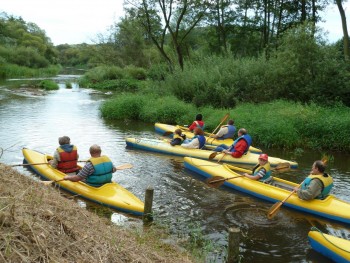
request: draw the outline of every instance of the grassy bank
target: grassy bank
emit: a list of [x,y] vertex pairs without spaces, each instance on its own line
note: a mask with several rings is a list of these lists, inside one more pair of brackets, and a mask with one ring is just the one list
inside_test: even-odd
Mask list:
[[161,241],[168,237],[163,231],[152,227],[145,230],[136,226],[133,230],[114,225],[108,220],[79,207],[77,203],[62,196],[58,190],[36,182],[5,165],[0,164],[0,175],[1,179],[0,192],[0,223],[1,227],[0,240],[0,262],[128,262],[193,262],[190,257],[176,246]]
[[191,104],[186,103],[177,99],[173,96],[162,96],[151,94],[146,95],[125,93],[127,94],[119,94],[113,98],[105,102],[101,107],[101,112],[103,117],[109,119],[119,119],[140,120],[152,123],[157,122],[182,125],[191,123],[197,113],[202,113],[206,124],[206,130],[209,132],[213,131],[224,115],[228,112],[230,113],[230,118],[234,119],[237,128],[245,127],[253,138],[254,145],[267,148],[274,147],[290,149],[294,149],[298,148],[305,149],[340,151],[350,152],[350,108],[341,105],[337,105],[330,107],[324,107],[313,104],[303,104],[279,100],[273,102],[258,104],[244,103],[230,109],[215,109],[211,107],[206,107],[198,108]]

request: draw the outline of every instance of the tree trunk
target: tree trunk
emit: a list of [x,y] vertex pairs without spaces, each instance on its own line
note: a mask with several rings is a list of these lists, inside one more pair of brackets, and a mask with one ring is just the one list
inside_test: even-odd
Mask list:
[[350,53],[349,38],[348,32],[347,28],[346,17],[342,4],[342,1],[340,0],[336,0],[336,3],[338,7],[341,18],[342,23],[343,35],[344,54],[345,60],[348,61],[349,61],[350,57]]

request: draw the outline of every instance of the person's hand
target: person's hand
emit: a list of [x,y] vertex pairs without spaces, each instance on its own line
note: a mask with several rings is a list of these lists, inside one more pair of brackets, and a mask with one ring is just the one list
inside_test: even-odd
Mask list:
[[294,187],[294,189],[292,189],[296,192],[299,188],[300,187]]

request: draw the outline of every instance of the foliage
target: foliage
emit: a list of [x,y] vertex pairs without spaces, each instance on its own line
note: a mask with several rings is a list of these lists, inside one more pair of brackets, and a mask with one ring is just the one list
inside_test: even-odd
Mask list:
[[47,90],[58,90],[59,88],[58,84],[55,82],[51,80],[44,80],[40,82],[39,87],[44,89]]
[[47,68],[34,69],[13,64],[2,64],[0,68],[0,79],[3,78],[3,79],[10,78],[27,76],[28,77],[37,77],[52,76],[56,76],[60,70],[60,66],[51,66]]
[[122,92],[128,92],[137,91],[141,85],[142,83],[138,81],[131,79],[119,79],[115,80],[106,80],[101,82],[95,83],[90,84],[89,87],[90,88],[101,90],[112,90]]
[[102,116],[108,119],[129,119],[140,120],[150,122],[158,122],[183,125],[191,123],[197,113],[202,113],[205,121],[208,132],[212,132],[220,122],[222,118],[226,113],[230,113],[230,118],[234,119],[237,128],[245,127],[252,137],[255,145],[268,148],[274,147],[279,148],[293,149],[306,148],[319,150],[323,149],[328,150],[334,150],[350,152],[350,122],[348,117],[350,113],[350,109],[341,104],[337,104],[336,107],[329,108],[320,106],[314,103],[308,105],[280,100],[273,102],[257,104],[252,104],[248,103],[240,104],[235,109],[214,109],[210,107],[205,107],[197,108],[190,104],[184,103],[170,96],[160,97],[154,94],[141,95],[137,94],[123,94],[115,97],[111,100],[105,102],[101,107]]

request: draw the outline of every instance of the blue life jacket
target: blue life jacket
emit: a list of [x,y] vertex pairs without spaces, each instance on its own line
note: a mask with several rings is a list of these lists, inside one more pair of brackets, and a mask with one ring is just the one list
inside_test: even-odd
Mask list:
[[302,191],[303,190],[307,189],[308,185],[310,184],[312,180],[316,178],[320,180],[322,182],[323,186],[323,188],[320,195],[315,198],[318,199],[323,199],[328,196],[333,186],[333,180],[331,176],[329,175],[326,177],[321,174],[318,175],[309,175],[304,181],[301,187]]
[[106,156],[99,156],[101,157],[94,158],[90,158],[89,160],[92,164],[94,167],[94,172],[93,174],[88,176],[86,180],[86,183],[90,185],[95,187],[99,187],[106,183],[110,183],[112,178],[113,169],[113,165],[110,159]]
[[224,139],[233,138],[235,134],[236,130],[236,127],[233,125],[227,125],[228,131],[229,132],[220,138],[217,139]]
[[236,145],[239,140],[244,139],[247,143],[247,147],[245,151],[244,150],[244,154],[246,154],[248,152],[249,148],[250,147],[252,143],[252,139],[250,135],[248,134],[244,134],[246,135],[243,135],[237,138],[234,142],[232,146],[233,146],[232,148],[232,152],[236,151],[234,150],[234,146]]
[[195,135],[191,140],[191,141],[196,138],[199,140],[199,149],[202,149],[205,145],[206,140],[205,136],[201,135]]

